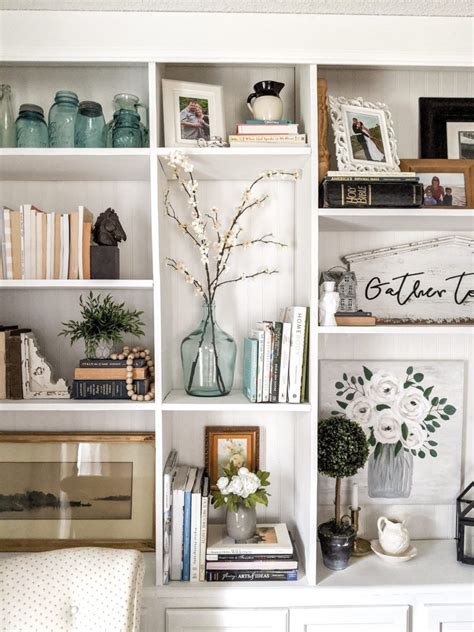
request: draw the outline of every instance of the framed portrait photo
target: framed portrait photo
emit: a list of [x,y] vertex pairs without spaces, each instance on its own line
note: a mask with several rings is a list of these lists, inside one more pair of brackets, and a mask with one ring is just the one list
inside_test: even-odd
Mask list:
[[0,433],[0,551],[36,551],[77,546],[106,546],[122,548],[136,548],[143,551],[154,551],[154,472],[155,462],[154,435],[150,433],[8,433]]
[[246,467],[253,472],[259,469],[259,446],[260,432],[259,427],[238,427],[208,426],[205,430],[205,461],[212,488],[215,488],[218,478],[224,474],[223,469],[233,465],[237,467]]
[[343,97],[328,96],[329,110],[335,141],[338,170],[345,171],[378,172],[399,171],[399,161],[396,150],[396,141],[390,112],[385,104],[365,102],[360,98],[347,99]]
[[197,146],[197,141],[201,140],[208,141],[214,136],[225,137],[225,126],[223,104],[223,86],[162,79],[165,145],[169,147],[184,146]]
[[446,159],[442,160],[430,159],[402,159],[400,165],[402,170],[415,172],[424,188],[424,207],[460,208],[474,208],[474,160],[452,160]]
[[461,159],[470,160],[474,159],[474,98],[468,98],[420,97],[419,102],[420,149],[421,159]]

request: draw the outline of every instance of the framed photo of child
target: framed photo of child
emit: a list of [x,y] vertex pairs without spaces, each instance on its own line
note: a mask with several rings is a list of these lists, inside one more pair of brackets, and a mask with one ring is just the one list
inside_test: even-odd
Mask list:
[[424,199],[423,206],[429,208],[442,208],[446,209],[453,208],[474,208],[474,160],[426,159],[401,159],[400,166],[402,170],[416,172],[424,189]]
[[187,146],[198,146],[198,140],[208,141],[214,136],[225,137],[225,128],[223,106],[223,90],[222,86],[164,79],[162,80],[163,96],[164,130],[165,142],[166,147]]

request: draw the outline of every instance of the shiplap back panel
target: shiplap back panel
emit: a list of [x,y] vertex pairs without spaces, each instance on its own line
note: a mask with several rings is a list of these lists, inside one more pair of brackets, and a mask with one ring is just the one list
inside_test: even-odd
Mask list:
[[[356,69],[341,69],[322,67],[318,69],[318,78],[325,78],[328,83],[328,94],[337,96],[354,97],[362,96],[366,101],[380,101],[387,104],[392,115],[398,146],[398,155],[402,158],[415,158],[419,157],[418,148],[418,103],[419,97],[474,97],[474,71],[453,69],[443,70],[394,69],[390,70]],[[333,137],[330,130],[329,137],[329,149],[334,161]]]

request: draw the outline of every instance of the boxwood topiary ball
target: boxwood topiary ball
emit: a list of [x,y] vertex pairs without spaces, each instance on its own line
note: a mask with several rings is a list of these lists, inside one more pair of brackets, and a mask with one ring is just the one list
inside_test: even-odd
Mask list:
[[354,476],[366,463],[369,451],[366,435],[359,424],[341,416],[320,420],[318,428],[318,468],[320,473],[326,476],[334,478],[342,478]]

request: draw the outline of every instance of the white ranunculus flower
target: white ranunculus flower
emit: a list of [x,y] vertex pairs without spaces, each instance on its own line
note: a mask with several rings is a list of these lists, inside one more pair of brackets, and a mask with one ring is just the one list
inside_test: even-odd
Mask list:
[[378,415],[374,424],[374,436],[377,442],[384,444],[395,444],[402,438],[400,423],[391,410],[386,409]]
[[244,467],[240,467],[238,473],[239,476],[245,475],[250,473],[249,472],[248,468]]
[[225,495],[229,493],[229,491],[227,491],[227,486],[228,488],[229,481],[227,477],[220,477],[217,481],[217,486],[223,495]]
[[231,493],[235,494],[239,496],[242,496],[243,492],[243,485],[242,481],[239,476],[233,476],[231,481],[230,482],[228,487],[229,493]]
[[[260,485],[260,480],[256,474],[248,472],[247,468],[242,468],[239,471],[239,477],[242,483],[243,490],[242,491],[242,497],[246,498],[256,492]],[[242,473],[243,469],[247,472]]]
[[376,413],[374,404],[372,403],[370,399],[364,396],[361,396],[356,399],[356,398],[350,402],[345,411],[345,415],[351,420],[355,421],[361,425],[365,429],[373,425]]
[[410,449],[418,450],[422,448],[424,443],[428,439],[428,434],[426,430],[417,423],[407,423],[408,430],[408,434],[407,439],[403,439],[403,436],[401,439],[402,444],[405,448]]
[[367,384],[367,396],[377,404],[390,404],[401,394],[403,387],[397,377],[390,373],[385,371],[379,371],[373,375],[372,378]]
[[407,421],[418,422],[424,420],[430,409],[430,403],[419,389],[411,387],[402,392],[393,408],[399,419],[403,422],[409,422]]

